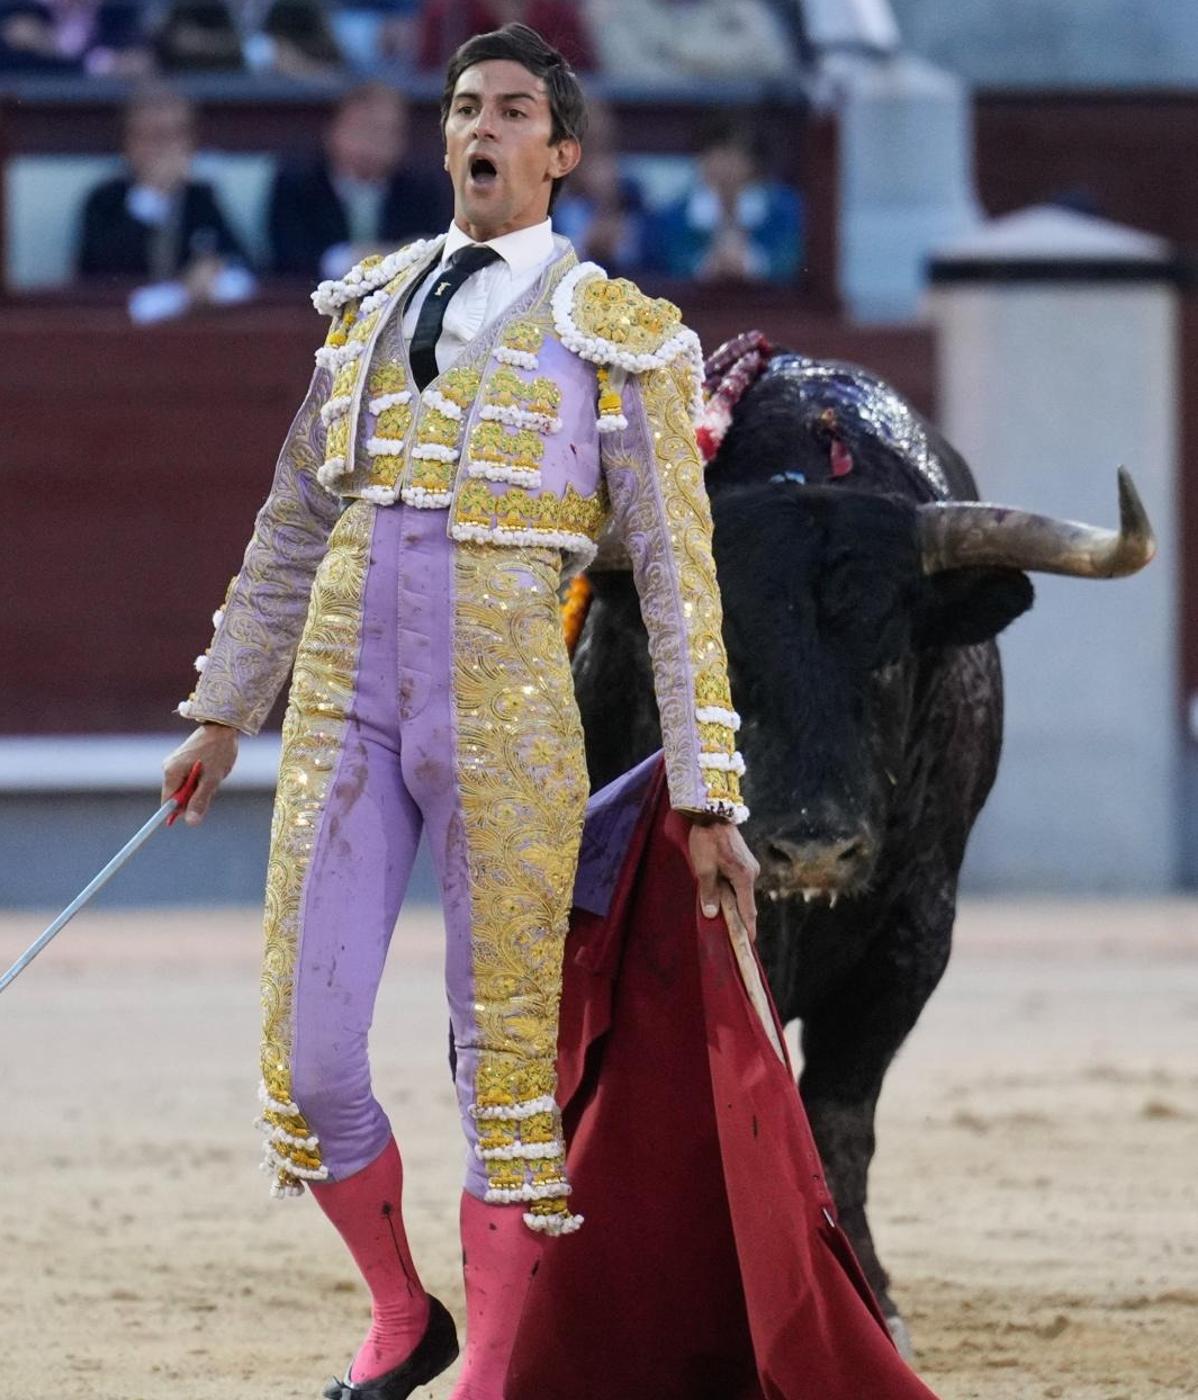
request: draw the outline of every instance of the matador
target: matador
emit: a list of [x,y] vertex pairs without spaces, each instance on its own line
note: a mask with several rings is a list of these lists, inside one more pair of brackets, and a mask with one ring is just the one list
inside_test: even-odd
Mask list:
[[630,556],[650,641],[671,806],[692,818],[690,855],[705,905],[727,878],[751,920],[754,863],[735,826],[745,815],[702,468],[694,431],[701,382],[700,344],[675,307],[579,259],[547,217],[555,190],[580,158],[585,112],[578,82],[559,54],[529,28],[515,25],[469,40],[450,61],[442,103],[445,162],[455,190],[455,220],[445,236],[365,259],[312,297],[330,326],[239,572],[229,587],[193,694],[179,709],[200,727],[167,761],[166,786],[198,758],[205,772],[189,816],[198,821],[234,759],[237,733],[257,733],[292,670],[273,823],[265,909],[261,1116],[274,1192],[298,1195],[307,1184],[360,1265],[373,1299],[370,1334],[328,1396],[398,1400],[446,1368],[458,1352],[452,1319],[420,1286],[399,1211],[403,1167],[388,1118],[372,1092],[367,1045],[377,987],[422,830],[426,835],[442,897],[456,1089],[468,1150],[461,1218],[467,1299],[467,1349],[456,1400],[498,1400],[515,1318],[546,1237],[575,1231],[554,1078],[562,961],[588,786],[582,736],[560,617],[559,590],[610,524]]

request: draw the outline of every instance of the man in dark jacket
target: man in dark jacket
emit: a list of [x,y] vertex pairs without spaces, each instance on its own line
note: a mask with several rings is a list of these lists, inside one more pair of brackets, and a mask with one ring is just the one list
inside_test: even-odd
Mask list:
[[404,167],[407,141],[407,112],[401,94],[382,83],[368,83],[350,90],[339,103],[326,133],[324,155],[319,159],[282,168],[276,178],[270,200],[269,229],[274,271],[306,278],[339,277],[366,254],[439,232],[451,216],[443,179]]
[[185,97],[157,88],[134,99],[126,112],[124,142],[127,172],[94,188],[84,205],[77,265],[79,276],[119,276],[160,282],[175,278],[192,279],[201,270],[205,276],[216,276],[224,262],[245,262],[244,255],[223,214],[210,184],[188,178],[194,149],[194,112]]

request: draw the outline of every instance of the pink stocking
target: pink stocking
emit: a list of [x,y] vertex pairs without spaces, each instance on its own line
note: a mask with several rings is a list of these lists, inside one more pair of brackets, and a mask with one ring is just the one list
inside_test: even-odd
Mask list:
[[380,1155],[366,1167],[341,1181],[310,1184],[317,1202],[343,1238],[363,1276],[372,1297],[372,1325],[345,1379],[360,1382],[375,1378],[402,1364],[420,1341],[428,1324],[429,1304],[412,1259],[403,1225],[401,1205],[403,1174],[399,1151],[393,1137]]
[[467,1315],[467,1343],[459,1380],[450,1400],[502,1400],[504,1381],[527,1290],[541,1252],[544,1240],[523,1224],[523,1208],[518,1205],[491,1205],[463,1192],[460,1213]]

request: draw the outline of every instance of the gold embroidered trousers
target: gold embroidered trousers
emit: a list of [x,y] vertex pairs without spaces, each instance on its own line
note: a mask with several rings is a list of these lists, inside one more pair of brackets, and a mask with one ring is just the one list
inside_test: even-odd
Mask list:
[[558,610],[561,553],[549,548],[499,548],[447,538],[444,512],[356,501],[338,519],[314,583],[286,716],[268,876],[263,977],[263,1123],[276,1191],[298,1192],[304,1179],[341,1179],[369,1163],[384,1147],[392,1128],[372,1092],[367,1046],[377,987],[422,830],[427,834],[445,910],[447,998],[457,1055],[456,1086],[468,1145],[467,1190],[490,1201],[521,1204],[531,1227],[557,1234],[579,1223],[569,1208],[555,1069],[562,958],[587,792],[582,735]]

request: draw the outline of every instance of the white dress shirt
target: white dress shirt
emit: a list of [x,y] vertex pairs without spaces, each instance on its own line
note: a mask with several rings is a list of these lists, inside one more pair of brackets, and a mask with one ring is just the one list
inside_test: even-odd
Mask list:
[[[448,302],[435,354],[439,373],[448,369],[478,332],[533,286],[546,267],[569,249],[569,241],[553,233],[550,219],[491,240],[482,245],[493,248],[501,257],[468,277]],[[438,264],[417,289],[404,313],[401,331],[410,345],[422,304],[440,272],[454,252],[475,242],[454,223],[449,228]]]

